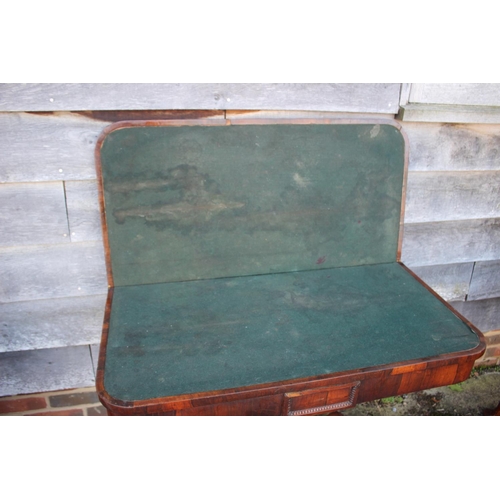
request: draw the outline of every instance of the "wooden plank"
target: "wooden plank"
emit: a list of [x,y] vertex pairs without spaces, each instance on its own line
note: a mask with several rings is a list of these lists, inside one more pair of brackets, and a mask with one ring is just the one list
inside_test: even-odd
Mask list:
[[486,298],[500,297],[500,260],[496,260],[494,261],[476,262],[473,273],[469,293],[468,299],[471,300],[488,299]]
[[106,295],[98,295],[94,296],[30,301],[0,304],[0,315],[2,319],[0,326],[0,352],[41,349],[91,344],[99,342],[101,334]]
[[393,119],[395,114],[385,113],[356,113],[354,116],[352,113],[323,111],[291,110],[228,110],[225,114],[226,118],[232,122],[240,120],[257,119],[281,119],[285,120],[296,119],[339,119],[350,120],[354,119],[359,120]]
[[471,279],[472,271],[474,264],[471,262],[467,263],[453,264],[431,266],[425,266],[421,267],[415,266],[410,269],[443,298],[448,301],[457,300],[464,301],[469,291],[469,284]]
[[59,245],[0,248],[0,302],[8,302],[102,294],[107,292],[106,274],[104,264],[103,247],[101,242]]
[[0,182],[20,182],[95,179],[94,149],[97,139],[107,122],[97,121],[73,114],[40,115],[24,113],[14,113],[10,114],[0,113]]
[[66,181],[65,185],[70,232],[72,242],[93,241],[102,241],[102,236],[101,221],[99,208],[97,182],[95,181]]
[[0,225],[2,229],[2,236],[0,240],[0,246],[8,246],[65,243],[69,242],[69,233],[63,184],[59,181],[49,183],[28,183],[0,184]]
[[468,301],[464,302],[451,302],[451,305],[460,313],[473,324],[482,331],[487,332],[485,331],[495,330],[500,328],[500,298],[492,298],[492,299]]
[[400,107],[404,106],[408,103],[410,95],[412,83],[401,83],[400,99],[399,102]]
[[500,259],[500,219],[478,219],[472,220],[405,224],[401,261],[409,267],[466,262],[470,262],[478,260],[495,260]]
[[98,364],[99,355],[100,345],[101,344],[97,343],[95,344],[91,344],[90,346],[90,350],[93,368],[93,372],[95,376],[96,373]]
[[0,111],[49,111],[171,109],[275,109],[336,111],[386,113],[396,114],[398,110],[400,83],[289,83],[175,83],[153,84],[93,84],[89,83],[51,84],[18,84],[10,83],[0,85]]
[[491,106],[474,106],[460,105],[438,104],[403,104],[400,108],[397,118],[403,121],[416,122],[431,122],[454,123],[491,123],[496,124],[500,123],[500,108]]
[[500,106],[500,84],[496,83],[413,83],[411,89],[409,102],[414,103],[447,104],[481,105]]
[[500,217],[500,171],[475,171],[463,172],[410,172],[408,176],[408,184],[406,202],[405,219],[407,223]]
[[471,170],[500,170],[500,125],[470,125],[403,123],[403,129],[408,135],[410,152],[409,169],[416,171]]
[[63,348],[1,353],[0,357],[0,396],[6,396],[44,392],[91,386],[95,385],[95,378],[93,374],[89,346],[76,346]]

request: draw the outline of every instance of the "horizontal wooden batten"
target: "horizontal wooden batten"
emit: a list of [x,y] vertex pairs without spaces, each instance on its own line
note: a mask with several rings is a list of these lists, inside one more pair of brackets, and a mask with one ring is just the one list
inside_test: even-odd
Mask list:
[[0,182],[25,182],[69,180],[95,179],[94,151],[98,136],[107,124],[69,113],[54,115],[37,115],[25,113],[0,113]]
[[97,295],[93,296],[18,302],[0,304],[0,316],[2,320],[0,326],[0,352],[53,348],[91,344],[99,342],[101,333],[106,295]]
[[0,249],[0,302],[9,302],[91,295],[106,293],[107,285],[102,242],[91,243],[76,243],[65,245],[57,245],[18,247],[12,247]]
[[462,123],[483,123],[500,124],[500,107],[486,106],[453,105],[445,104],[405,104],[400,109],[397,118],[403,121],[412,122]]
[[0,353],[0,396],[6,396],[35,393],[92,386],[95,382],[95,378],[89,346],[75,346],[62,348]]
[[458,220],[489,218],[500,217],[500,171],[477,171],[463,172],[410,172],[408,176],[405,217],[405,223]]
[[400,83],[363,83],[353,84],[339,83],[219,83],[107,84],[85,83],[46,84],[21,84],[11,83],[0,85],[0,111],[75,111],[79,110],[200,109],[259,109],[312,110],[387,113],[397,114],[399,101]]
[[409,103],[451,104],[500,106],[500,84],[496,83],[412,83],[409,96]]
[[65,187],[69,222],[71,238],[71,242],[94,241],[98,241],[102,240],[102,233],[98,199],[98,194],[97,181],[92,180],[88,181],[69,181],[65,182]]
[[500,297],[490,299],[459,302],[452,302],[451,305],[461,314],[482,331],[486,331],[495,330],[500,328]]
[[469,291],[468,300],[478,300],[497,297],[500,297],[500,260],[491,261],[476,262],[473,273]]
[[478,260],[495,260],[500,259],[500,219],[483,219],[437,222],[405,224],[401,261],[409,267],[437,265],[453,263],[470,262]]
[[500,170],[500,125],[468,125],[417,123],[403,122],[403,130],[408,134],[410,154],[409,171],[485,170]]
[[412,267],[411,270],[437,293],[443,298],[448,301],[457,300],[464,301],[469,291],[469,285],[471,278],[474,263],[470,262],[469,263],[451,264],[419,267],[417,266]]
[[10,246],[69,243],[69,234],[63,182],[49,182],[47,183],[26,183],[0,184],[0,225],[2,229],[2,235],[0,239],[0,247]]
[[388,119],[393,119],[395,114],[385,113],[380,113],[376,114],[370,113],[352,113],[346,112],[324,111],[294,110],[227,110],[224,117],[234,123],[239,120],[266,119],[278,120],[307,119],[321,119],[344,120],[365,120]]

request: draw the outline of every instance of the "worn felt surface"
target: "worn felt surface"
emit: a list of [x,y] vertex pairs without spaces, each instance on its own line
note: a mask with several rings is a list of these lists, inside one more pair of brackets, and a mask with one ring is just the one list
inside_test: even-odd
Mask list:
[[213,390],[319,375],[467,350],[478,346],[477,335],[398,264],[384,264],[267,275],[136,286],[119,287],[115,289],[111,315],[104,384],[110,395],[123,400],[135,400]]
[[116,286],[260,274],[389,262],[396,261],[404,167],[404,139],[394,126],[377,124],[289,125],[186,126],[180,127],[134,127],[115,130],[105,139],[101,151],[102,170],[113,275]]

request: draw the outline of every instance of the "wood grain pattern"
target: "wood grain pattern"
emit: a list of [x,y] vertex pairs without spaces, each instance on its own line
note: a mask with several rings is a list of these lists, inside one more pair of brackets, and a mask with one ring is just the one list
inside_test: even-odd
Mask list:
[[[346,385],[359,386],[359,390],[356,394],[358,403],[434,387],[459,383],[468,377],[474,362],[484,351],[484,339],[480,347],[466,353],[444,356],[429,360],[416,360],[411,363],[402,363],[352,372],[346,372],[309,380],[285,381],[278,383],[227,390],[142,401],[124,402],[113,398],[107,394],[102,385],[102,371],[98,370],[96,384],[100,400],[111,415],[211,415],[288,415],[288,406],[284,400],[284,395],[303,391],[335,393],[341,387]],[[405,368],[400,372],[394,370],[399,368]]]
[[402,260],[408,267],[447,264],[451,263],[470,262],[478,260],[500,260],[500,219],[496,219],[485,219],[405,224],[402,254]]
[[78,243],[63,245],[33,246],[25,247],[11,247],[0,249],[0,301],[5,302],[24,301],[38,299],[60,298],[74,296],[95,295],[105,293],[107,288],[102,243]]
[[102,235],[101,222],[98,199],[98,192],[97,181],[65,181],[65,187],[71,240],[72,242],[93,241],[98,241],[102,240]]
[[495,298],[462,302],[452,302],[451,305],[459,312],[478,328],[483,331],[495,330],[500,328],[500,298]]
[[35,393],[92,386],[95,382],[88,345],[62,348],[0,353],[0,396]]
[[474,171],[472,172],[411,172],[408,177],[408,186],[406,202],[405,223],[491,218],[500,217],[500,171]]
[[496,297],[500,297],[500,260],[491,261],[476,262],[474,268],[468,298],[471,301]]
[[0,184],[0,225],[2,229],[2,235],[0,239],[0,246],[10,246],[65,243],[70,242],[63,184],[59,181],[50,183],[26,183]]
[[0,85],[0,111],[47,111],[173,109],[289,109],[386,113],[397,114],[400,89],[400,83],[329,84],[325,83],[291,84],[254,83],[248,84],[214,83],[118,84],[11,84]]
[[47,115],[37,115],[25,113],[0,113],[0,182],[21,182],[75,180],[96,179],[93,157],[97,138],[107,123],[86,118],[74,114],[66,113]]
[[409,171],[478,170],[500,170],[500,125],[469,125],[414,123],[403,122],[403,130],[407,133],[409,140],[410,158]]
[[447,301],[464,301],[469,291],[469,284],[471,279],[474,263],[468,261],[468,263],[440,265],[436,266],[413,267],[410,269],[436,292]]
[[91,296],[6,303],[0,304],[0,315],[2,319],[0,326],[0,352],[53,348],[91,344],[99,342],[101,333],[106,295]]
[[414,103],[451,104],[480,105],[500,106],[500,84],[496,83],[413,83],[410,92],[409,102]]

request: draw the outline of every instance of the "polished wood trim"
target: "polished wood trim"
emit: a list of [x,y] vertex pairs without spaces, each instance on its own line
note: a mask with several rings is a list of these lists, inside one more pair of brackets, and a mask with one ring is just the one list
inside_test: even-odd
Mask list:
[[[311,377],[274,382],[258,385],[206,392],[163,397],[138,401],[123,401],[115,398],[108,394],[102,384],[103,374],[99,374],[98,379],[102,383],[97,387],[100,400],[104,406],[116,414],[144,414],[152,412],[201,408],[207,406],[275,395],[283,398],[285,393],[298,392],[314,389],[329,388],[340,384],[360,381],[361,385],[358,396],[358,402],[368,401],[382,397],[406,393],[406,390],[400,391],[402,378],[416,374],[420,379],[428,372],[432,374],[451,366],[456,366],[451,378],[445,382],[449,384],[456,383],[467,379],[475,360],[484,353],[484,343],[475,348],[465,351],[372,367]],[[420,390],[442,385],[434,382],[432,376],[418,384],[413,390]],[[381,382],[394,377],[396,385],[394,389],[386,389]],[[100,359],[98,371],[102,371],[105,363],[105,355]],[[372,383],[365,386],[364,382],[368,380]]]
[[104,251],[106,270],[107,275],[108,287],[113,287],[114,283],[112,270],[111,255],[108,233],[105,202],[103,182],[101,156],[100,152],[105,135],[101,135],[97,142],[95,152],[95,157],[97,181],[98,193],[98,201],[100,209],[101,227],[102,231]]
[[407,188],[408,177],[409,163],[409,139],[405,131],[400,125],[399,130],[402,135],[405,144],[404,151],[404,169],[402,191],[401,204],[401,208],[398,243],[396,259],[397,263],[401,261],[402,250],[404,230],[404,221],[406,200]]

